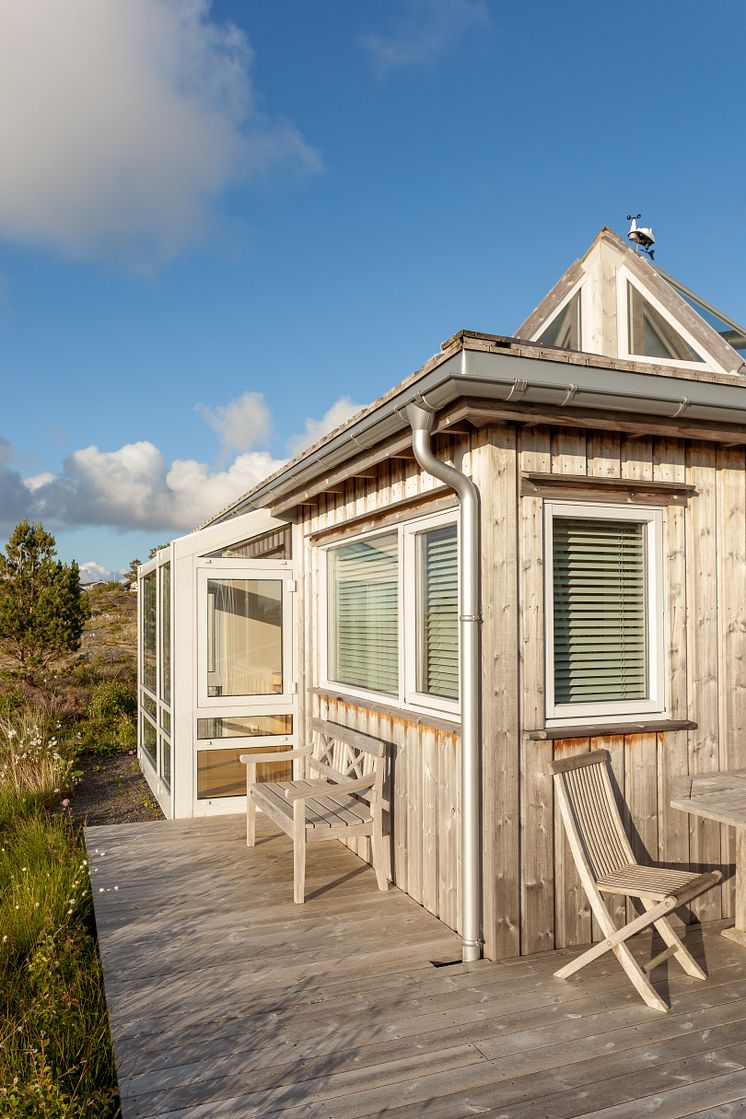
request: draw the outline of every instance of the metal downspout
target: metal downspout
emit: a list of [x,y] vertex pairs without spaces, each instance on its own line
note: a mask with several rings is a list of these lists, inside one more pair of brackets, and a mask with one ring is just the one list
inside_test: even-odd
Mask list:
[[461,750],[461,844],[462,958],[464,962],[475,961],[481,957],[480,888],[480,698],[481,692],[480,625],[479,500],[477,488],[466,475],[436,458],[430,445],[435,413],[422,404],[409,403],[404,410],[412,430],[412,449],[420,467],[453,489],[460,501],[460,661],[462,733]]

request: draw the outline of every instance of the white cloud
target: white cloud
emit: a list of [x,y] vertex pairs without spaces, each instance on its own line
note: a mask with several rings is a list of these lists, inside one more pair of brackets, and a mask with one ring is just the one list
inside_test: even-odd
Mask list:
[[298,455],[304,449],[319,440],[326,434],[338,427],[364,406],[353,402],[350,397],[345,396],[338,399],[319,420],[306,419],[304,433],[293,437],[288,442],[289,453],[293,456]]
[[433,61],[471,28],[485,25],[490,20],[486,0],[405,0],[403,15],[394,33],[390,35],[370,34],[361,39],[363,46],[368,49],[379,71],[384,73],[396,68],[425,64]]
[[211,20],[209,0],[4,0],[0,10],[0,131],[3,147],[3,172],[0,178],[0,236],[50,246],[76,257],[117,256],[138,267],[154,265],[204,234],[213,224],[215,199],[230,182],[281,163],[315,171],[322,160],[290,122],[269,120],[257,107],[251,76],[252,50],[243,32],[232,25]]
[[211,408],[202,404],[197,404],[196,409],[205,421],[217,432],[226,451],[248,451],[259,442],[266,440],[270,430],[270,418],[267,406],[262,393],[247,392],[227,404]]
[[238,456],[226,470],[211,472],[207,464],[190,459],[175,460],[169,465],[157,447],[149,441],[140,441],[106,452],[93,445],[76,451],[66,459],[61,474],[34,490],[32,506],[34,516],[53,525],[106,525],[121,529],[140,528],[159,530],[187,531],[238,497],[283,464],[266,452],[250,452]]
[[87,561],[79,564],[80,578],[80,583],[84,585],[101,581],[117,581],[121,580],[121,572],[113,572],[103,565],[95,561]]
[[27,490],[32,494],[45,485],[53,481],[56,476],[50,472],[42,472],[36,475],[28,476],[23,479],[23,483]]
[[[286,460],[274,458],[268,451],[255,448],[267,435],[271,419],[262,394],[247,393],[225,405],[202,410],[208,421],[217,429],[226,448],[242,449],[225,468],[216,468],[195,459],[176,459],[169,463],[156,445],[149,441],[132,442],[112,451],[93,445],[76,450],[66,458],[58,474],[46,471],[24,477],[14,464],[12,444],[0,437],[0,528],[8,530],[23,517],[42,522],[51,530],[84,526],[104,526],[120,530],[143,529],[171,535],[188,532],[246,493],[282,467]],[[295,454],[344,422],[362,407],[344,396],[335,402],[319,420],[307,419],[304,433],[289,440],[290,453]]]

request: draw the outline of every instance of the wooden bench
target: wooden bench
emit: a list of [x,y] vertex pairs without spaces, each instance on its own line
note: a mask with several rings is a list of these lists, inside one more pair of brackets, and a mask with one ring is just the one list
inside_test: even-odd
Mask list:
[[[388,880],[385,866],[382,826],[385,743],[368,735],[329,721],[313,718],[311,722],[312,746],[285,752],[240,755],[240,761],[247,765],[247,846],[255,845],[255,821],[257,807],[294,840],[294,902],[304,903],[306,843],[357,836],[371,836],[373,862],[379,889],[388,890]],[[308,768],[320,775],[301,780],[256,783],[256,765],[265,762],[281,762],[305,758]]]

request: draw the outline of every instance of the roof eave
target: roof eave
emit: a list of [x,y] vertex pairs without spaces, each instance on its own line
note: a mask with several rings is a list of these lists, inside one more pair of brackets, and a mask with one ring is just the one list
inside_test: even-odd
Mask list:
[[713,436],[722,425],[725,438],[746,443],[746,382],[712,373],[706,380],[701,375],[664,366],[646,366],[589,355],[549,349],[508,338],[462,331],[444,343],[444,352],[361,413],[206,523],[214,524],[252,509],[264,508],[309,485],[314,480],[409,428],[403,411],[408,403],[418,400],[439,413],[463,398],[480,399],[508,405],[518,423],[522,406],[528,415],[539,406],[565,423],[573,416],[581,427],[589,425],[581,419],[583,412],[646,415],[653,430],[656,422],[674,424],[682,436],[696,438],[699,424]]

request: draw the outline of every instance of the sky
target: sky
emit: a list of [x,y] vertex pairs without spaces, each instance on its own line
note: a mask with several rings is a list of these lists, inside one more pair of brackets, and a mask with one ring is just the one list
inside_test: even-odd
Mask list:
[[657,237],[656,263],[737,320],[746,321],[746,186],[740,46],[746,31],[746,5],[714,0],[703,20],[701,3],[454,0],[1,0],[0,22],[0,544],[22,517],[42,522],[56,537],[60,558],[79,562],[87,579],[120,572],[152,547],[184,534],[418,367],[460,328],[510,335],[605,224],[624,235],[627,214],[640,212]]

